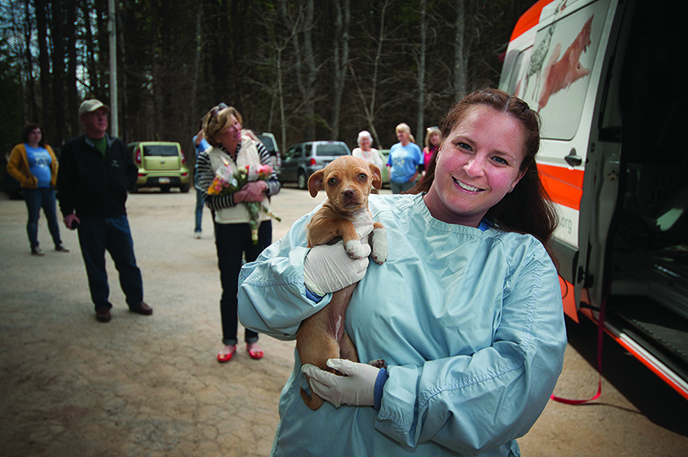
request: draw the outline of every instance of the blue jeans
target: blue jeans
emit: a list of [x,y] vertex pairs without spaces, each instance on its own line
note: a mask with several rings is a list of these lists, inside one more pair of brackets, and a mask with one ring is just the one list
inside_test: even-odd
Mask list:
[[202,232],[202,217],[204,205],[204,201],[202,196],[202,192],[196,188],[196,196],[195,219],[195,227],[194,232]]
[[38,237],[38,223],[41,207],[43,209],[53,241],[56,247],[61,243],[61,239],[59,229],[56,212],[56,201],[54,191],[52,187],[41,187],[36,189],[22,188],[23,193],[28,212],[27,233],[32,248],[39,246]]
[[80,225],[78,229],[78,236],[87,274],[91,297],[97,311],[104,308],[110,309],[108,280],[105,263],[105,250],[109,252],[119,273],[119,281],[129,307],[134,308],[140,305],[143,300],[143,288],[141,272],[136,263],[130,229],[126,215],[104,217],[80,216]]
[[398,183],[391,181],[390,182],[390,186],[393,194],[398,194],[402,192],[405,192],[412,188],[415,185],[415,181],[409,180],[409,181]]
[[[249,223],[225,224],[215,223],[216,244],[222,289],[222,294],[220,305],[223,334],[223,345],[237,345],[238,309],[238,279],[242,263],[242,255],[248,263],[254,261],[263,250],[270,245],[272,236],[272,227],[271,220],[261,222],[258,231],[258,244],[253,244]],[[245,329],[244,341],[248,343],[257,342],[258,334],[251,330]]]

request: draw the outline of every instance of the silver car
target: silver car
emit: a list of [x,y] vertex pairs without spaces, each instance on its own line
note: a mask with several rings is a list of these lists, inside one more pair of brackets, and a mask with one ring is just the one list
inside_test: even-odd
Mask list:
[[323,168],[338,157],[351,154],[351,151],[345,143],[338,141],[314,141],[295,144],[288,149],[282,158],[282,163],[278,175],[281,182],[296,182],[300,189],[306,189],[308,180],[312,173]]

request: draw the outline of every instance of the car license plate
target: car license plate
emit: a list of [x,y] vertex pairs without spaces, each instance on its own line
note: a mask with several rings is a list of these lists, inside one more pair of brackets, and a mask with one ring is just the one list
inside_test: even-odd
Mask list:
[[160,178],[159,179],[159,184],[169,184],[170,182],[170,178],[164,177]]

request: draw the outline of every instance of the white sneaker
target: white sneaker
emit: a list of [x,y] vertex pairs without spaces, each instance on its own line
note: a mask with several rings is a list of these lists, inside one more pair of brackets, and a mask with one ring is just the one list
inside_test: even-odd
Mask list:
[[197,239],[201,239],[202,235],[202,232],[200,231],[195,231],[194,234],[194,238]]

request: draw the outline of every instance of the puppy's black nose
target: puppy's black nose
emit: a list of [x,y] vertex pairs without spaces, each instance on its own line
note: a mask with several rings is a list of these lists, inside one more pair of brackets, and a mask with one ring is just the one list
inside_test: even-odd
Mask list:
[[355,197],[356,195],[356,190],[352,189],[348,189],[344,191],[343,192],[343,196],[346,198],[350,199]]

